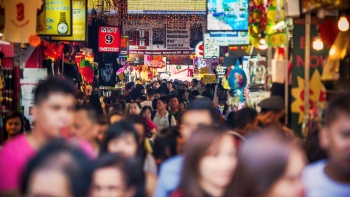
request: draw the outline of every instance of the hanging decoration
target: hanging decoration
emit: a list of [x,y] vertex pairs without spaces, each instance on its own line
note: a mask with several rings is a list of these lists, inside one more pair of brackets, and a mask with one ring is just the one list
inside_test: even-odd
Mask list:
[[[267,22],[267,8],[264,0],[250,0],[249,3],[249,14],[248,19],[249,27],[248,29],[250,37],[250,41],[253,46],[258,46],[260,38],[263,35],[266,28]],[[270,0],[267,1],[270,2]]]
[[81,63],[80,68],[80,72],[81,74],[84,78],[86,82],[92,83],[94,78],[94,68],[92,64],[88,61],[87,60],[83,60]]
[[240,101],[243,102],[244,100],[244,95],[243,93],[247,83],[247,77],[244,71],[239,65],[239,61],[237,61],[235,66],[233,70],[231,71],[229,76],[228,79],[228,85],[229,85],[231,89],[236,91],[236,97],[240,97]]
[[33,35],[29,36],[28,41],[28,42],[30,45],[31,46],[36,47],[40,45],[41,44],[41,40],[39,36],[35,34],[36,35]]
[[332,18],[328,18],[319,26],[319,30],[318,28],[322,41],[327,45],[328,48],[332,48],[331,47],[335,40],[337,36],[339,31],[337,26],[337,22],[333,19]]
[[64,46],[65,45],[61,44],[51,43],[45,40],[42,41],[42,42],[44,50],[43,53],[45,58],[52,58],[56,59],[60,57],[62,57]]

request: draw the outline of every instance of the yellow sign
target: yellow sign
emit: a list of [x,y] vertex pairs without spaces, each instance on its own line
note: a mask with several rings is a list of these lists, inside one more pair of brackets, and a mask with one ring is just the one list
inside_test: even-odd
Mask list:
[[212,74],[208,74],[210,75],[204,75],[203,78],[203,82],[206,83],[217,83],[216,75]]
[[72,14],[71,16],[72,10],[72,0],[45,0],[42,12],[41,12],[37,18],[37,32],[39,35],[54,36],[68,36],[72,35]]
[[73,0],[72,3],[73,17],[72,15],[73,20],[72,24],[73,28],[72,36],[53,36],[52,35],[51,40],[73,41],[85,41],[86,39],[86,0]]
[[209,74],[209,67],[202,67],[204,68],[200,68],[200,74]]
[[283,45],[287,43],[287,34],[285,33],[275,33],[277,34],[268,35],[268,45],[271,46],[279,46]]

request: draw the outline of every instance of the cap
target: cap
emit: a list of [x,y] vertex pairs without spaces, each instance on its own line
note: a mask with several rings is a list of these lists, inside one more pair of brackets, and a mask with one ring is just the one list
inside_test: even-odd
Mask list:
[[259,103],[258,105],[261,109],[274,110],[280,110],[284,109],[284,102],[282,98],[278,96],[271,96],[271,97],[264,100]]

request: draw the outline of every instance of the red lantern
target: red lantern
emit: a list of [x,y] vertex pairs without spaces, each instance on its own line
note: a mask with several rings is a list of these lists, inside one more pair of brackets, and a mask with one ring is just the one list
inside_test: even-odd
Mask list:
[[322,40],[327,46],[329,48],[331,47],[335,40],[339,31],[338,29],[337,22],[334,20],[330,18],[327,18],[319,27],[319,32]]
[[88,66],[86,66],[80,69],[81,71],[82,76],[84,77],[86,82],[91,82],[89,83],[93,82],[94,76],[94,72],[92,68]]

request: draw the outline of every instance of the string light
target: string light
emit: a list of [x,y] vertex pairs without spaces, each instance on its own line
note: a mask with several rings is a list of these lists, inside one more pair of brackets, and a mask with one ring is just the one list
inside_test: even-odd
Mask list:
[[349,21],[348,21],[346,16],[342,16],[339,18],[338,25],[339,30],[345,32],[349,30]]
[[316,37],[315,38],[313,42],[313,48],[318,51],[322,50],[324,47],[324,45],[322,39],[318,36]]

